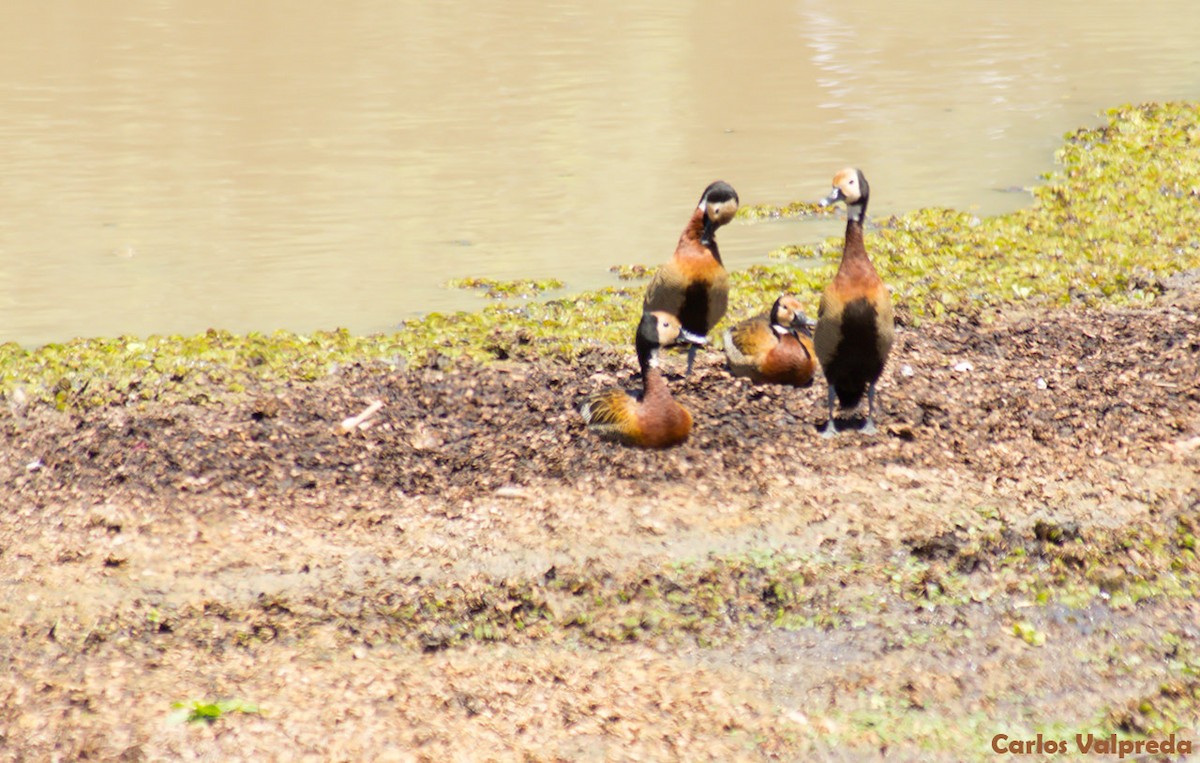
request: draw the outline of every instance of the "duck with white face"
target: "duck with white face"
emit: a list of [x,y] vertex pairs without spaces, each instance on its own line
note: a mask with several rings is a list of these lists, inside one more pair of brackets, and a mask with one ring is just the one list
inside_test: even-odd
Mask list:
[[627,445],[646,448],[666,448],[686,441],[693,423],[690,413],[672,397],[664,377],[659,369],[659,350],[679,340],[681,328],[678,320],[668,313],[651,311],[643,314],[634,340],[643,384],[640,394],[631,395],[620,389],[605,390],[590,397],[579,410],[588,428],[601,437]]
[[840,171],[834,176],[832,189],[830,193],[818,202],[819,206],[824,207],[832,205],[840,201],[846,204],[847,208],[848,220],[861,221],[864,215],[869,194],[869,187],[865,178],[860,170],[853,168],[848,168]]
[[863,223],[869,198],[869,187],[862,171],[848,167],[834,175],[832,192],[819,202],[824,206],[841,202],[847,205],[847,221],[843,252],[837,273],[822,295],[814,338],[815,351],[829,386],[827,397],[829,418],[821,434],[827,437],[835,435],[834,402],[839,402],[843,410],[851,410],[859,404],[865,392],[868,399],[868,410],[861,430],[869,435],[876,431],[875,416],[876,385],[888,358],[894,337],[894,317],[889,290],[877,273],[866,251],[863,234]]
[[643,310],[667,312],[680,322],[682,339],[689,344],[687,374],[691,373],[698,347],[707,343],[707,335],[726,313],[728,302],[728,275],[723,265],[715,236],[716,230],[733,219],[739,206],[738,194],[727,182],[716,181],[706,188],[679,240],[672,258],[659,268],[647,289]]
[[774,303],[769,311],[741,322],[725,332],[724,339],[725,351],[731,373],[735,376],[748,378],[756,384],[776,384],[799,387],[811,386],[816,366],[815,355],[811,335],[811,322],[803,312],[799,300],[790,295],[782,295]]

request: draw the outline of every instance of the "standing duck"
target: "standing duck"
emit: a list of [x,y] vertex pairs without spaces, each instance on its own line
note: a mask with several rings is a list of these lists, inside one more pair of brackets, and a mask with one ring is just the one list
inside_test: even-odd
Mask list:
[[734,376],[749,378],[752,382],[804,387],[811,386],[816,365],[813,344],[808,334],[809,322],[796,298],[789,295],[782,295],[775,301],[769,312],[743,321],[724,333],[724,344],[730,370]]
[[589,428],[602,437],[633,446],[647,448],[665,448],[683,442],[690,432],[692,421],[691,414],[672,397],[658,365],[658,349],[675,342],[681,334],[680,322],[672,315],[662,311],[654,312],[643,312],[637,331],[635,344],[643,381],[642,393],[635,397],[619,389],[606,390],[591,397],[581,408],[582,417]]
[[842,258],[836,275],[824,292],[820,303],[814,341],[816,353],[829,386],[828,399],[829,420],[822,433],[826,438],[835,434],[834,413],[835,395],[844,411],[858,405],[865,390],[868,397],[868,411],[862,431],[869,434],[875,433],[874,412],[876,383],[885,365],[894,338],[894,316],[888,289],[879,277],[866,252],[863,236],[863,226],[869,191],[867,181],[860,170],[848,167],[834,175],[832,192],[819,203],[823,207],[843,200],[847,208],[847,221]]
[[716,181],[707,187],[680,238],[672,258],[657,271],[646,292],[643,309],[647,311],[663,311],[677,318],[681,325],[681,338],[689,343],[687,374],[691,373],[698,347],[707,343],[707,334],[726,313],[728,296],[728,276],[722,262],[715,237],[716,230],[734,217],[739,205],[738,195],[730,185],[722,181]]

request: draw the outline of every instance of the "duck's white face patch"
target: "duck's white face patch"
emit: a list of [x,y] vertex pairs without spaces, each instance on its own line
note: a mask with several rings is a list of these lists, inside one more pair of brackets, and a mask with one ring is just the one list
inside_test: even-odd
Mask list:
[[780,309],[781,317],[786,317],[787,320],[791,320],[801,311],[801,305],[799,301],[791,297],[783,297],[780,301]]
[[712,222],[717,225],[725,225],[733,219],[738,209],[738,205],[733,199],[717,202],[708,204],[705,213]]
[[841,171],[834,177],[833,185],[835,190],[840,190],[844,201],[848,206],[855,203],[861,198],[862,192],[858,180],[858,171],[849,168]]
[[681,327],[678,321],[675,317],[665,313],[657,312],[655,314],[657,321],[656,329],[658,334],[658,342],[659,346],[667,346],[675,343],[679,338]]

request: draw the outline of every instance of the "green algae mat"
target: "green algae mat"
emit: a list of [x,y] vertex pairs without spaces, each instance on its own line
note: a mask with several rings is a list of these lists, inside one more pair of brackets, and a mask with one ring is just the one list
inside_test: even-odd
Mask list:
[[[1165,275],[1200,266],[1200,105],[1191,102],[1126,106],[1109,111],[1106,125],[1069,134],[1057,155],[1059,167],[1033,190],[1033,206],[1007,215],[983,219],[950,209],[924,209],[882,220],[868,238],[868,249],[884,280],[891,286],[900,319],[911,324],[962,312],[986,320],[988,312],[1008,306],[1124,305],[1150,302],[1161,290]],[[345,331],[237,335],[216,329],[194,336],[87,338],[30,349],[10,343],[0,347],[0,390],[11,396],[47,400],[64,409],[147,400],[178,400],[199,403],[220,392],[240,392],[253,382],[319,379],[337,364],[375,362],[401,367],[440,358],[548,358],[568,361],[596,346],[627,343],[640,308],[641,286],[635,283],[549,301],[527,301],[529,297],[562,286],[558,281],[501,283],[479,281],[459,285],[483,290],[502,300],[474,313],[433,314],[406,322],[394,333],[358,337]],[[814,247],[792,246],[775,253],[776,261],[732,274],[731,317],[756,312],[781,292],[790,290],[815,312],[818,295],[833,274],[842,246],[837,238]],[[798,202],[783,208],[747,207],[741,214],[747,220],[778,214],[817,215],[812,204]],[[657,262],[622,270],[630,280],[650,273]]]

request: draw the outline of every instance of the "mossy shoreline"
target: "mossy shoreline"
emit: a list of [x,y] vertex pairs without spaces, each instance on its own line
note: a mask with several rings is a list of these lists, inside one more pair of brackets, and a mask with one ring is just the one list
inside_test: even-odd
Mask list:
[[[1149,303],[1162,291],[1162,280],[1171,273],[1200,266],[1200,103],[1155,103],[1111,109],[1105,125],[1071,132],[1057,155],[1058,168],[1035,190],[1031,207],[988,219],[948,209],[925,209],[874,221],[881,227],[867,239],[875,264],[893,290],[900,320],[910,324],[955,313],[986,321],[988,312],[1015,306],[1122,305]],[[477,362],[506,358],[569,360],[599,345],[624,344],[638,308],[640,283],[545,301],[499,302],[472,313],[434,314],[407,321],[392,333],[356,337],[343,329],[302,334],[284,331],[239,335],[214,329],[197,335],[79,339],[30,349],[11,343],[0,346],[0,393],[51,402],[64,409],[155,400],[201,403],[223,392],[236,393],[255,383],[312,380],[343,363],[379,363],[393,367],[466,359]],[[817,296],[837,265],[839,238],[814,246],[790,246],[775,254],[780,261],[732,273],[731,318],[753,313],[783,291],[793,292],[815,312]],[[784,207],[747,207],[743,219],[815,213],[809,204],[798,202]],[[495,295],[535,293],[556,284],[506,289],[500,283],[479,283]],[[798,267],[795,260],[822,260],[819,267]]]

